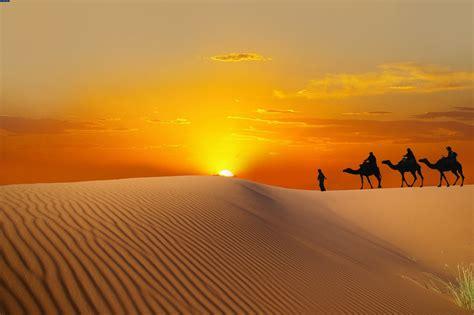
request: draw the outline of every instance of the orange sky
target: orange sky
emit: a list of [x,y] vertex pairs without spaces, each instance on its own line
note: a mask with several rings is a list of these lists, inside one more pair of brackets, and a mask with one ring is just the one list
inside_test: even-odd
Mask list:
[[[444,146],[450,145],[458,152],[468,183],[473,183],[473,106],[474,77],[472,69],[472,2],[456,1],[448,3],[369,1],[356,5],[348,1],[229,3],[191,2],[94,3],[25,1],[0,4],[1,32],[1,101],[0,114],[1,184],[191,174],[213,174],[227,168],[240,177],[285,187],[314,188],[317,167],[324,169],[330,189],[359,188],[359,177],[341,173],[344,167],[356,168],[371,150],[381,160],[398,161],[409,145],[418,158],[427,157],[434,162],[445,153]],[[385,187],[400,185],[400,175],[380,164]],[[438,174],[425,167],[426,184],[437,184]]]

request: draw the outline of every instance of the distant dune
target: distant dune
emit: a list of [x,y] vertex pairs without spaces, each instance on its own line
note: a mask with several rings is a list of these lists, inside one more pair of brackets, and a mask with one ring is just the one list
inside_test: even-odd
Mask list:
[[450,314],[463,313],[447,296],[425,287],[435,275],[449,281],[458,263],[473,261],[473,186],[442,188],[424,188],[321,192],[293,190],[262,185],[243,180],[218,177],[164,177],[72,183],[0,186],[1,221],[0,298],[1,307],[6,314],[58,314],[91,313],[114,314],[157,313],[360,314]]

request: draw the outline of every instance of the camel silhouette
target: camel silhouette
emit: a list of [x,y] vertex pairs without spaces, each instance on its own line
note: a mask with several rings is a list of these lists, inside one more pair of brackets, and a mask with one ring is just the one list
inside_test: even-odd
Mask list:
[[423,158],[418,161],[425,164],[430,168],[437,170],[440,174],[440,179],[438,187],[441,187],[443,177],[446,182],[448,188],[450,185],[443,172],[450,171],[457,177],[453,185],[457,185],[456,184],[460,177],[462,178],[460,186],[463,186],[464,180],[465,178],[462,169],[462,165],[458,161],[454,159],[449,159],[444,157],[440,159],[433,165],[427,158]]
[[[381,164],[385,164],[392,169],[398,171],[401,175],[402,178],[401,187],[403,187],[404,183],[409,187],[412,187],[417,180],[417,176],[416,173],[418,173],[421,178],[421,183],[420,187],[423,187],[424,178],[421,172],[421,167],[414,159],[413,162],[415,163],[410,163],[404,160],[402,160],[395,165],[389,160],[384,160]],[[406,172],[410,172],[414,178],[412,183],[410,184],[407,182],[404,175]]]
[[381,188],[381,176],[379,168],[377,166],[373,167],[362,165],[356,170],[349,168],[344,169],[343,172],[350,174],[359,175],[360,175],[361,183],[361,188],[359,189],[363,189],[364,185],[363,175],[364,176],[365,176],[371,188],[373,188],[373,186],[369,177],[370,176],[375,176],[378,182],[378,188]]

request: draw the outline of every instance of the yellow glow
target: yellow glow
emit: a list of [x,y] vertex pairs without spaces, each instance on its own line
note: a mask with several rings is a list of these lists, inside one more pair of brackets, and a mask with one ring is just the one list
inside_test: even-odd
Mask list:
[[228,177],[233,177],[234,175],[231,171],[227,170],[222,170],[217,173],[221,176]]
[[217,117],[212,120],[208,120],[204,121],[200,124],[199,129],[194,131],[191,139],[189,139],[190,144],[189,148],[192,159],[198,169],[204,174],[217,174],[222,170],[231,170],[235,172],[241,172],[241,170],[246,168],[248,164],[252,159],[257,148],[254,143],[247,141],[239,141],[232,133],[235,128],[235,123],[224,118],[220,119]]

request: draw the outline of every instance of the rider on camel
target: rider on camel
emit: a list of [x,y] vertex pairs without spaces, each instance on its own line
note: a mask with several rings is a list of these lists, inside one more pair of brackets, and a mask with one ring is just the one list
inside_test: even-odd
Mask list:
[[407,153],[403,156],[402,161],[409,163],[413,163],[412,164],[416,163],[416,159],[414,154],[412,150],[409,148],[407,148]]
[[366,166],[366,167],[375,168],[377,167],[376,160],[376,158],[372,151],[371,153],[370,151],[368,158],[364,160],[363,164],[361,164],[361,167]]
[[447,158],[449,159],[456,160],[457,156],[457,153],[453,151],[451,147],[449,146],[447,146],[446,149],[448,152]]
[[447,146],[446,149],[448,152],[447,157],[444,157],[446,160],[453,164],[455,164],[457,161],[457,153],[453,151],[451,147],[449,146]]

